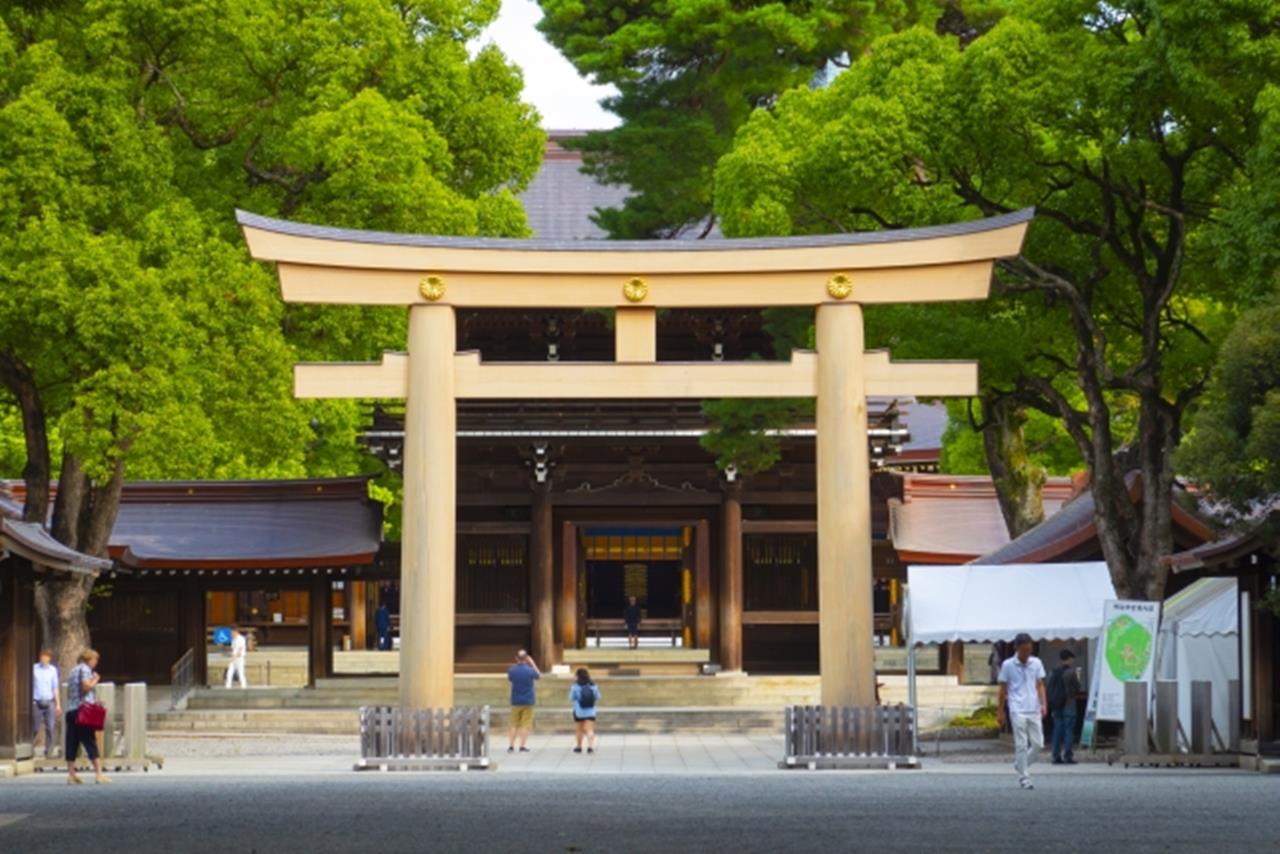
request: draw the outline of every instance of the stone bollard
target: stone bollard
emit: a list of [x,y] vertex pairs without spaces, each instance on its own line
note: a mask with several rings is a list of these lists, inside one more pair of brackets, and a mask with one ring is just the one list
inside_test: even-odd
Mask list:
[[129,760],[144,761],[146,756],[147,726],[147,687],[145,683],[134,682],[125,684],[124,689],[122,724],[123,756]]
[[117,706],[115,692],[115,684],[111,682],[101,682],[96,686],[95,691],[97,702],[106,708],[106,717],[103,729],[99,737],[98,745],[103,759],[114,756],[115,742],[115,723]]

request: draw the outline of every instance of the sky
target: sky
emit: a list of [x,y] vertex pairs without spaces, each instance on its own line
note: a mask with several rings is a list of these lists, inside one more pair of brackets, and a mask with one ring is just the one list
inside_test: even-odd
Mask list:
[[616,91],[610,86],[594,86],[579,75],[568,60],[546,41],[536,28],[541,12],[535,0],[503,0],[499,16],[480,39],[481,43],[491,41],[497,44],[508,58],[523,69],[525,86],[524,99],[534,105],[541,114],[543,128],[560,130],[608,128],[617,125],[617,118],[599,107],[598,100]]

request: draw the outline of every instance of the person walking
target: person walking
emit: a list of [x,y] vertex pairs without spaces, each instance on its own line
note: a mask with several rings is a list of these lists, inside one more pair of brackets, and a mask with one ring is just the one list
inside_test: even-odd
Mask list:
[[48,648],[40,650],[37,661],[33,666],[33,677],[32,681],[35,728],[33,738],[33,748],[38,742],[43,731],[45,758],[53,756],[55,744],[56,721],[62,711],[59,693],[59,676],[57,666],[52,664],[52,652]]
[[103,771],[97,744],[96,731],[90,728],[78,726],[78,715],[81,705],[97,702],[95,689],[102,679],[96,671],[100,658],[97,650],[87,649],[82,652],[77,663],[68,676],[68,702],[64,720],[65,732],[65,758],[67,765],[69,784],[79,784],[83,782],[76,772],[75,765],[81,746],[94,766],[96,782],[100,784],[112,782]]
[[587,669],[579,668],[576,672],[576,680],[570,691],[569,698],[573,707],[573,717],[576,727],[576,745],[573,750],[574,753],[582,753],[584,737],[586,738],[588,754],[594,753],[595,741],[595,725],[597,713],[597,705],[601,695],[599,689],[591,680]]
[[627,632],[629,648],[634,649],[638,648],[638,630],[641,619],[641,611],[635,596],[630,596],[628,605],[625,607],[623,617]]
[[1029,790],[1034,788],[1030,775],[1030,768],[1036,751],[1044,747],[1043,720],[1048,712],[1045,685],[1045,670],[1039,658],[1031,655],[1033,642],[1027,633],[1019,633],[1014,640],[1015,655],[1003,661],[998,678],[999,692],[997,718],[1002,728],[1007,718],[1012,727],[1015,756],[1014,766],[1022,788]]
[[375,624],[378,641],[378,649],[385,651],[392,649],[392,636],[391,632],[392,624],[391,614],[385,603],[380,603],[375,613]]
[[511,685],[511,720],[508,753],[515,752],[519,740],[518,748],[520,752],[528,752],[527,741],[533,726],[536,701],[536,692],[535,683],[540,677],[541,673],[531,655],[523,649],[516,654],[516,663],[508,670],[508,678]]
[[232,627],[232,637],[230,647],[231,659],[226,672],[225,687],[231,689],[234,679],[238,679],[241,689],[248,688],[245,673],[245,666],[247,654],[247,639],[238,627]]
[[1063,649],[1060,654],[1060,664],[1049,678],[1047,685],[1047,699],[1053,720],[1051,746],[1053,764],[1076,764],[1073,755],[1073,748],[1077,710],[1077,697],[1081,690],[1081,682],[1078,670],[1074,665],[1075,657],[1071,649]]

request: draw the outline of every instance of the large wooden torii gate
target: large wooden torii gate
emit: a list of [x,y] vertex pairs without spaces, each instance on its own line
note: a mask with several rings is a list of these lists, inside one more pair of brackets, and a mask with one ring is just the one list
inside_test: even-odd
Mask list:
[[[405,398],[406,404],[401,602],[400,704],[408,708],[451,707],[454,703],[456,459],[456,402],[461,399],[817,397],[817,487],[820,675],[823,706],[874,706],[869,453],[866,439],[868,395],[967,396],[978,392],[975,363],[892,363],[885,352],[864,352],[862,304],[985,299],[994,262],[1020,251],[1031,210],[988,219],[912,230],[805,237],[703,241],[560,242],[404,235],[303,225],[237,212],[252,257],[276,262],[283,295],[288,302],[408,306],[408,354],[387,354],[374,364],[299,364],[295,372],[295,394],[313,398]],[[797,352],[786,362],[672,363],[655,361],[657,308],[772,307],[803,306],[816,308],[816,352]],[[616,308],[616,361],[608,363],[484,363],[476,353],[457,353],[456,308]]]

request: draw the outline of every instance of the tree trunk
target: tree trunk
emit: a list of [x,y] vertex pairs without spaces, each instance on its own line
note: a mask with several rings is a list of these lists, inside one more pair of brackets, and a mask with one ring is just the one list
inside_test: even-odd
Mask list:
[[1046,478],[1046,470],[1031,459],[1026,447],[1024,429],[1026,418],[1025,409],[1010,398],[983,399],[983,421],[982,435],[985,453],[999,505],[1010,537],[1016,538],[1044,520],[1043,489]]
[[[107,556],[109,540],[118,511],[124,476],[126,443],[108,481],[95,485],[88,477],[78,459],[69,452],[64,453],[62,472],[55,504],[53,534],[59,541],[86,554],[103,557]],[[51,578],[38,584],[36,601],[43,642],[52,648],[63,672],[74,664],[81,652],[92,644],[87,622],[87,610],[95,579],[76,576]]]
[[23,476],[26,492],[23,515],[23,520],[46,524],[49,507],[51,472],[47,427],[42,400],[32,372],[26,364],[12,355],[0,353],[0,384],[11,393],[18,405],[22,417],[26,454]]

